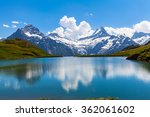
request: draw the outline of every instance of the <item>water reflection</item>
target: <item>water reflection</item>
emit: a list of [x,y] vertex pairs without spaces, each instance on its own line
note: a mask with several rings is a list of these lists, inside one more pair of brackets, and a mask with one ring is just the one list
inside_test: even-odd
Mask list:
[[[19,90],[21,87],[25,87],[26,85],[27,84],[32,86],[32,85],[45,78],[53,79],[57,79],[61,84],[61,85],[65,91],[69,92],[71,90],[77,90],[80,83],[84,86],[88,86],[93,80],[95,78],[100,78],[104,79],[109,80],[117,78],[135,78],[146,83],[150,83],[150,64],[146,63],[142,63],[129,61],[124,60],[124,58],[61,58],[56,60],[48,59],[37,59],[37,61],[30,63],[25,63],[17,65],[8,66],[2,67],[0,69],[0,81],[1,87],[3,83],[4,88],[9,88],[13,87],[15,90]],[[23,84],[24,80],[26,83]],[[52,83],[50,82],[45,82],[48,83]]]
[[64,60],[59,61],[57,65],[56,64],[55,69],[53,69],[50,71],[46,73],[51,77],[51,76],[56,78],[56,79],[60,80],[63,88],[67,91],[72,90],[70,89],[77,90],[79,82],[80,82],[85,86],[87,86],[92,81],[94,74],[94,66],[91,65],[89,60],[85,61],[79,61],[76,59],[73,60],[75,61],[69,60],[67,60],[67,61],[63,59]]
[[[150,64],[146,63],[141,63],[131,62],[127,61],[129,62],[115,63],[110,63],[106,64],[102,67],[96,66],[96,70],[94,71],[96,71],[95,74],[99,77],[101,77],[107,79],[112,79],[120,77],[127,78],[131,78],[131,76],[132,76],[138,79],[139,80],[146,82],[150,82]],[[100,73],[96,73],[98,70],[99,72]]]
[[1,68],[0,67],[0,72],[1,76],[8,78],[13,77],[17,79],[18,79],[18,81],[24,80],[30,84],[34,83],[35,82],[40,79],[41,75],[44,73],[43,70],[42,66],[39,64],[21,64],[23,65],[9,66]]

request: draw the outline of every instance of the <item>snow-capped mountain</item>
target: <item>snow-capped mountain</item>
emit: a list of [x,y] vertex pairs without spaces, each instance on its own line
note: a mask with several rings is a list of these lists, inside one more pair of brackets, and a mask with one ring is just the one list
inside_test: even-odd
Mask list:
[[147,44],[150,40],[150,33],[139,32],[135,32],[133,36],[132,37],[133,40],[137,43],[141,45],[143,45]]
[[14,33],[10,36],[9,35],[8,39],[18,38],[24,40],[26,40],[30,42],[35,45],[36,45],[40,48],[51,54],[60,55],[72,55],[74,54],[72,50],[69,47],[62,43],[58,42],[56,42],[56,41],[49,38],[39,31],[40,30],[32,25],[28,25],[23,28],[19,29]]
[[25,40],[26,40],[36,45],[49,53],[58,55],[62,55],[67,56],[67,55],[84,54],[110,54],[121,50],[129,46],[136,45],[136,44],[133,40],[128,37],[124,36],[116,36],[108,34],[106,30],[102,27],[101,29],[94,30],[96,31],[91,35],[90,36],[79,39],[74,40],[68,39],[64,37],[60,37],[57,33],[51,33],[45,36],[44,34],[39,31],[39,29],[31,25],[28,25],[23,28],[19,29],[14,33],[10,36],[7,39],[18,38]]
[[[129,46],[137,45],[134,41],[127,37],[123,36],[108,36],[107,38],[103,38],[99,39],[102,40],[93,47],[95,48],[90,49],[90,52],[88,53],[92,53],[91,54],[96,52],[98,54],[111,54],[115,52],[120,51]],[[102,49],[99,49],[100,48]]]
[[55,40],[61,43],[63,43],[68,46],[73,50],[74,50],[74,53],[81,54],[110,54],[121,50],[129,46],[136,45],[136,44],[133,40],[128,37],[122,36],[117,36],[109,35],[103,27],[101,29],[97,29],[92,35],[84,38],[78,39],[76,41],[67,39],[65,38],[56,36],[48,35],[51,39]]
[[79,39],[81,40],[88,39],[97,39],[97,38],[110,36],[102,26],[101,29],[96,29],[94,33],[91,35],[87,37],[83,38]]

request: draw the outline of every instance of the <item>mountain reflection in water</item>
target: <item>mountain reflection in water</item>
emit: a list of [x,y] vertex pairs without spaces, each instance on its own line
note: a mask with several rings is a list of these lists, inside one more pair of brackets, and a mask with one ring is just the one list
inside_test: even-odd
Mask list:
[[63,89],[67,92],[71,90],[78,90],[78,86],[80,82],[84,87],[88,86],[92,82],[94,78],[99,78],[103,79],[110,80],[118,78],[128,78],[126,79],[133,78],[133,77],[145,83],[150,83],[150,64],[146,63],[135,62],[129,61],[124,60],[124,58],[105,58],[107,57],[101,58],[79,58],[67,57],[69,58],[51,59],[38,59],[32,62],[23,63],[21,62],[18,64],[9,66],[9,65],[1,67],[0,70],[0,84],[7,88],[11,88],[11,87],[18,90],[25,86],[20,83],[25,81],[27,85],[33,85],[35,84],[44,78],[55,79],[59,81]]

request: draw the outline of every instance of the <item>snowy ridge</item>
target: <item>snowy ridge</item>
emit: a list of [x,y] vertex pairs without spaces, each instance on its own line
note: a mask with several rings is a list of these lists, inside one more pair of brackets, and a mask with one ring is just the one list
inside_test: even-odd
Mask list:
[[102,28],[95,30],[95,31],[92,35],[87,37],[75,40],[71,40],[64,38],[61,37],[61,38],[49,36],[49,38],[50,38],[57,41],[58,42],[62,43],[68,46],[72,49],[75,49],[77,54],[109,54],[114,52],[119,51],[123,49],[128,46],[135,45],[137,44],[134,41],[127,37],[123,36],[112,36],[108,34],[104,28]]
[[54,32],[47,35],[46,35],[39,31],[40,30],[32,25],[28,25],[23,28],[19,29],[14,33],[10,36],[7,39],[18,38],[29,41],[34,44],[38,46],[40,48],[46,51],[51,54],[61,55],[66,56],[70,56],[78,54],[111,54],[115,52],[120,51],[125,48],[129,46],[131,46],[139,44],[141,45],[146,43],[150,41],[150,34],[142,33],[135,33],[132,38],[130,38],[124,35],[112,35],[108,34],[104,27],[96,30],[95,31],[92,35],[82,38],[74,40],[69,39],[64,37],[59,36],[56,32],[55,34]]
[[144,36],[139,38],[133,39],[133,40],[137,43],[141,45],[143,45],[147,44],[150,40],[150,36]]
[[14,33],[7,38],[8,39],[12,39],[17,38],[28,41],[42,49],[50,54],[58,55],[63,56],[70,56],[74,54],[72,50],[67,46],[59,41],[53,40],[50,38],[46,36],[42,33],[40,32],[38,28],[37,28],[32,25],[28,25],[23,28],[19,29]]
[[36,37],[40,39],[42,39],[42,36],[41,36],[37,34],[30,34],[30,32],[26,32],[25,34],[29,37],[35,37],[36,39]]
[[132,37],[133,40],[137,43],[141,45],[144,45],[150,41],[150,33],[137,32],[136,31]]

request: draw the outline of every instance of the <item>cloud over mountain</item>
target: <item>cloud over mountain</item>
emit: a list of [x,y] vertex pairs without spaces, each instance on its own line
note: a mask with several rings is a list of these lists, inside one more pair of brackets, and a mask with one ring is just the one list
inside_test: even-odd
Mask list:
[[[57,28],[53,31],[52,31],[53,33],[57,33],[59,36],[67,38],[72,40],[76,40],[87,36],[90,36],[94,31],[91,27],[89,23],[85,21],[81,21],[78,26],[77,23],[77,22],[75,18],[73,17],[69,17],[65,16],[61,18],[59,23],[60,25],[61,26]],[[150,22],[148,21],[142,21],[136,24],[131,27],[125,27],[117,28],[109,27],[105,27],[105,29],[109,34],[114,35],[125,35],[129,37],[132,37],[135,32],[141,32],[150,33]],[[50,33],[51,33],[51,32],[47,32]]]
[[148,21],[143,21],[133,26],[133,29],[138,32],[141,32],[150,33],[150,22]]
[[109,27],[105,27],[105,29],[109,34],[114,35],[119,35],[117,34],[121,35],[125,35],[129,37],[133,37],[132,36],[134,32],[134,30],[130,28],[125,27],[123,28],[117,28]]
[[142,21],[136,24],[131,27],[116,28],[110,27],[105,27],[105,28],[109,34],[118,35],[118,34],[123,35],[125,35],[129,37],[132,37],[134,32],[139,32],[150,33],[150,22],[148,21]]
[[61,18],[59,23],[61,27],[58,28],[53,31],[54,33],[58,33],[60,36],[65,37],[69,39],[74,40],[84,37],[91,35],[94,31],[92,30],[90,24],[85,21],[80,22],[79,25],[77,25],[76,20],[74,17],[69,17],[65,16]]

